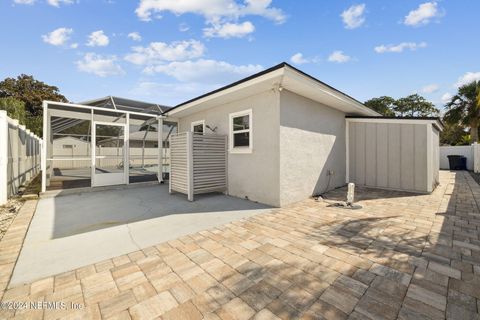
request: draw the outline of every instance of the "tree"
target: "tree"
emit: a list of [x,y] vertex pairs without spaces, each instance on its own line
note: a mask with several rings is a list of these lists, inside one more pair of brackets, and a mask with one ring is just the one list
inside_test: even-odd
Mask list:
[[443,145],[453,145],[451,146],[460,145],[467,145],[471,144],[471,137],[469,133],[467,128],[462,125],[458,123],[450,124],[452,123],[445,122],[443,131],[440,134],[440,143]]
[[417,94],[413,94],[396,100],[388,96],[383,96],[376,98],[372,98],[364,103],[366,106],[376,111],[385,116],[404,116],[413,117],[438,116],[439,110],[434,105],[434,104],[428,101],[423,97]]
[[[39,81],[28,75],[23,74],[15,78],[7,78],[0,82],[0,98],[9,99],[13,100],[3,100],[4,105],[0,107],[5,109],[11,118],[17,119],[29,129],[39,136],[42,134],[42,116],[43,112],[42,105],[43,100],[48,100],[62,102],[69,102],[60,92],[57,87],[48,85],[43,82]],[[17,102],[23,102],[22,106]]]
[[403,98],[396,100],[394,104],[394,110],[396,114],[400,116],[419,117],[434,116],[438,115],[439,111],[434,105],[434,104],[428,101],[423,97],[417,94],[413,94]]
[[0,110],[4,110],[7,111],[7,114],[10,118],[18,120],[20,124],[24,125],[26,124],[27,114],[25,108],[25,104],[24,102],[11,97],[7,97],[3,98],[0,98]]
[[478,142],[478,129],[480,122],[480,82],[474,81],[470,83],[462,86],[458,89],[458,93],[450,99],[450,100],[446,105],[447,112],[445,114],[444,119],[447,123],[454,124],[461,124],[470,128],[470,134],[473,142]]
[[365,102],[364,105],[373,110],[383,115],[384,116],[395,116],[395,114],[393,110],[393,108],[395,101],[396,100],[391,97],[387,96],[382,96],[377,98],[373,98]]
[[28,75],[23,74],[15,78],[7,78],[0,82],[0,94],[4,97],[6,96],[15,98],[24,102],[27,113],[32,116],[38,116],[42,114],[42,100],[48,100],[62,102],[68,102],[65,96],[59,93],[59,89],[57,87],[48,85],[41,81],[39,81]]

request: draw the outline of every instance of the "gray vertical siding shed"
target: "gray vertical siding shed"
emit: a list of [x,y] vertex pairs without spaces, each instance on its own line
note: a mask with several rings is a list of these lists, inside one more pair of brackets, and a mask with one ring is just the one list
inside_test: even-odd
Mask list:
[[374,119],[362,118],[347,118],[348,140],[347,144],[348,154],[348,167],[347,182],[353,182],[358,185],[363,186],[393,189],[425,193],[433,190],[438,183],[438,160],[439,128],[434,125],[434,121],[408,119],[388,119],[378,118]]

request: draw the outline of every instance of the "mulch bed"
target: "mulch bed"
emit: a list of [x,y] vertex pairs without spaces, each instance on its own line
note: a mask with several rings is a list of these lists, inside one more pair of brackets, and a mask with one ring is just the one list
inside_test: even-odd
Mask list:
[[0,240],[2,239],[8,228],[11,224],[18,213],[25,200],[19,197],[9,199],[6,205],[0,206]]
[[20,209],[26,200],[30,200],[38,197],[40,191],[41,185],[41,176],[40,174],[33,178],[27,186],[21,187],[18,195],[9,199],[5,205],[0,206],[0,240],[2,239],[6,232],[9,227],[18,213]]

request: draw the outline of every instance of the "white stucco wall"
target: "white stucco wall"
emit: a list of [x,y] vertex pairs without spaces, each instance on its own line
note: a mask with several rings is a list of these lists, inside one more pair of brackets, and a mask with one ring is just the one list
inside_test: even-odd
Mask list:
[[[345,184],[346,151],[345,142],[345,117],[344,113],[283,89],[281,93],[280,106],[280,202],[282,206],[307,198],[315,194],[324,193],[327,189],[327,184],[329,190]],[[333,170],[333,176],[328,175],[329,170]]]
[[[279,185],[279,124],[280,120],[279,109],[279,99],[278,92],[270,90],[265,92],[243,99],[213,107],[179,119],[179,132],[190,131],[192,121],[205,120],[205,124],[213,128],[217,127],[216,133],[229,135],[229,114],[245,110],[252,109],[253,153],[242,154],[228,153],[228,194],[242,198],[248,197],[248,199],[275,206],[280,206]],[[206,133],[211,134],[210,130],[206,128]]]

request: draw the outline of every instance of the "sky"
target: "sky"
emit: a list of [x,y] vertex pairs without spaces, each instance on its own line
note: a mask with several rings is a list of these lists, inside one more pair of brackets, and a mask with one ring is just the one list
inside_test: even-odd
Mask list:
[[1,0],[0,5],[0,79],[27,74],[58,88],[72,103],[112,95],[172,106],[285,61],[361,101],[384,95],[397,98],[417,92],[441,107],[462,83],[480,79],[480,43],[475,34],[474,21],[478,20],[480,0],[419,1],[415,0],[371,0],[359,1],[337,0],[323,1],[249,0]]

